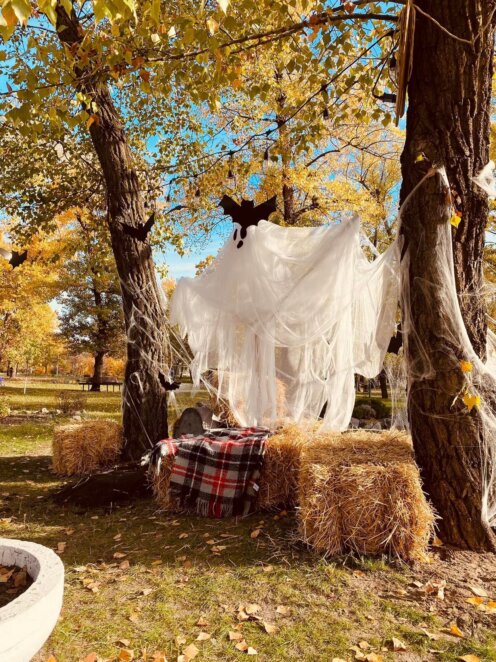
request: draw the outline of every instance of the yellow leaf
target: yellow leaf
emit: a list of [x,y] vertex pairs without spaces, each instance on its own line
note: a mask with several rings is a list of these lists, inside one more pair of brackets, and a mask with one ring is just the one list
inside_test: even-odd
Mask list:
[[462,360],[461,362],[460,360],[460,366],[463,373],[468,373],[472,372],[473,368],[473,364],[471,362]]
[[459,638],[464,638],[465,635],[463,633],[456,624],[452,623],[449,630],[450,634]]
[[456,214],[453,214],[450,220],[451,225],[457,228],[459,227],[461,220],[461,216],[455,213]]
[[466,602],[470,604],[477,605],[483,604],[485,600],[484,599],[483,597],[470,597],[466,599]]
[[226,13],[230,0],[217,0],[217,3],[223,12]]
[[131,662],[134,658],[134,651],[131,649],[124,648],[119,651],[118,660],[121,662]]
[[247,655],[251,655],[253,656],[258,654],[256,649],[255,649],[252,647],[248,647],[247,651]]
[[253,539],[257,538],[260,534],[261,530],[260,529],[256,529],[251,532],[250,537]]
[[415,162],[416,163],[417,163],[425,161],[425,156],[422,154],[420,154],[416,157]]
[[218,31],[219,27],[219,25],[217,21],[211,17],[206,22],[208,30],[211,35],[213,35]]
[[462,399],[464,403],[467,407],[469,411],[470,413],[474,407],[479,408],[481,403],[481,399],[479,395],[473,395],[469,393],[466,393],[463,397]]
[[46,662],[57,662],[57,658],[56,660],[55,656],[51,655],[47,658]]
[[478,656],[471,654],[466,654],[468,655],[461,656],[457,659],[464,661],[462,662],[480,662],[480,658]]

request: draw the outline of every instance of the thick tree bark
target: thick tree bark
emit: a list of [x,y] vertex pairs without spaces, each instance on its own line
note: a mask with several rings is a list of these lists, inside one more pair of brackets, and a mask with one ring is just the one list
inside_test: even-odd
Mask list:
[[[98,112],[90,128],[91,138],[105,178],[108,203],[108,221],[112,246],[120,279],[127,339],[127,359],[123,397],[124,457],[135,461],[156,442],[167,435],[167,393],[161,383],[161,375],[167,379],[169,371],[169,360],[165,300],[156,277],[150,243],[133,238],[125,232],[124,225],[136,227],[146,221],[144,206],[138,179],[122,121],[114,105],[108,88],[100,82],[92,80],[91,71],[76,67],[75,73],[81,81],[80,88],[97,104]],[[69,17],[61,3],[57,3],[57,30],[61,42],[74,48],[81,43],[83,32],[74,13]]]
[[99,392],[102,381],[104,360],[105,352],[101,351],[97,351],[94,356],[94,363],[92,379],[91,380],[92,384],[90,390],[94,392]]
[[[425,162],[417,162],[418,155],[424,153],[428,164],[445,167],[457,207],[464,214],[459,228],[453,231],[453,251],[460,306],[469,336],[476,352],[483,358],[485,354],[486,334],[485,310],[480,295],[484,234],[488,213],[487,196],[470,179],[489,161],[490,110],[493,57],[495,0],[417,0],[417,5],[453,34],[473,42],[473,47],[462,43],[444,32],[429,19],[417,12],[413,73],[410,81],[406,144],[402,158],[403,183],[401,197],[403,202],[425,173]],[[421,469],[425,486],[440,516],[440,534],[446,542],[475,550],[496,550],[496,537],[481,515],[482,504],[480,422],[475,410],[470,414],[456,396],[465,385],[459,362],[466,357],[454,334],[450,333],[453,321],[446,318],[446,273],[435,249],[440,249],[451,214],[446,187],[440,174],[426,180],[408,201],[402,216],[402,230],[408,263],[407,286],[411,299],[402,301],[404,319],[410,317],[412,325],[407,331],[406,351],[409,371],[409,414],[416,457]]]

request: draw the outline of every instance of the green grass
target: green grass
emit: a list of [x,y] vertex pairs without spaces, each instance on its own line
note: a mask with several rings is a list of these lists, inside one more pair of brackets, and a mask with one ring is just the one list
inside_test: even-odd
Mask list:
[[[55,549],[61,541],[67,544],[61,557],[67,570],[63,613],[49,641],[33,662],[45,662],[52,653],[58,662],[76,662],[95,651],[102,660],[116,660],[123,639],[128,640],[137,660],[150,660],[153,652],[162,651],[169,661],[175,660],[183,647],[193,642],[201,649],[195,661],[237,661],[246,654],[237,651],[227,634],[239,627],[248,644],[258,650],[257,660],[267,662],[294,660],[313,662],[355,658],[350,648],[366,640],[383,660],[402,659],[390,651],[391,637],[398,637],[407,644],[409,660],[438,659],[454,660],[470,651],[484,660],[496,660],[496,642],[491,628],[479,628],[473,639],[431,641],[420,631],[423,624],[431,631],[441,632],[444,624],[424,603],[412,604],[382,596],[386,585],[390,594],[407,586],[415,575],[410,568],[390,565],[383,559],[355,558],[327,562],[296,542],[294,516],[253,515],[244,519],[214,520],[163,515],[152,500],[137,500],[133,505],[105,511],[56,506],[49,496],[63,482],[50,471],[50,446],[53,422],[0,425],[0,536],[31,540]],[[26,398],[22,408],[56,407],[52,396],[60,385],[33,386],[25,396],[12,389],[12,398]],[[93,415],[118,415],[119,400],[116,394],[90,394],[88,410]],[[261,621],[238,621],[239,605],[258,604]],[[277,625],[277,631],[270,635],[264,630],[263,622]],[[195,641],[202,630],[212,635],[208,642]],[[214,555],[211,540],[226,548]],[[276,612],[280,604],[290,610],[287,616]],[[185,637],[186,644],[177,645],[175,637]],[[260,527],[260,536],[252,538],[251,533]],[[205,626],[196,625],[201,618],[209,624]],[[129,567],[118,567],[124,561],[129,561]],[[437,657],[429,649],[443,651]],[[115,559],[116,551],[126,556]]]

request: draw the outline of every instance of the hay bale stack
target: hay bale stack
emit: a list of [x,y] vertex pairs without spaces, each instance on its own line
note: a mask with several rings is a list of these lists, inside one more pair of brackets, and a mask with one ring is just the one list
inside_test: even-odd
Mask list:
[[278,432],[267,439],[263,462],[259,482],[260,489],[257,501],[259,508],[266,509],[275,508],[280,506],[287,507],[294,507],[298,501],[298,491],[300,464],[302,451],[311,441],[315,425],[310,423],[307,425],[289,425],[284,427]]
[[411,440],[405,433],[391,431],[379,433],[361,430],[342,434],[322,434],[304,449],[301,460],[300,483],[300,529],[303,539],[318,551],[328,555],[335,555],[351,551],[363,554],[391,554],[408,561],[425,559],[427,546],[433,532],[434,515],[423,493],[418,469],[414,461]]
[[110,420],[86,420],[81,422],[55,427],[52,445],[52,466],[56,473],[69,476],[78,475],[86,475],[110,466],[118,459],[123,443],[122,426],[114,421]]

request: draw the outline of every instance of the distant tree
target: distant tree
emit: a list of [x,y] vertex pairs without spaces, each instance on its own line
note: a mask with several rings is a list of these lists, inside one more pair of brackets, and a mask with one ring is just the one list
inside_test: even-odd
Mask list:
[[110,355],[120,354],[125,344],[121,294],[119,280],[107,237],[103,236],[103,231],[87,213],[77,211],[76,218],[78,226],[76,242],[77,248],[72,258],[66,262],[63,268],[64,289],[57,299],[62,307],[60,314],[60,330],[70,350],[74,352],[90,352],[94,359],[91,391],[99,391],[103,376],[104,358]]

